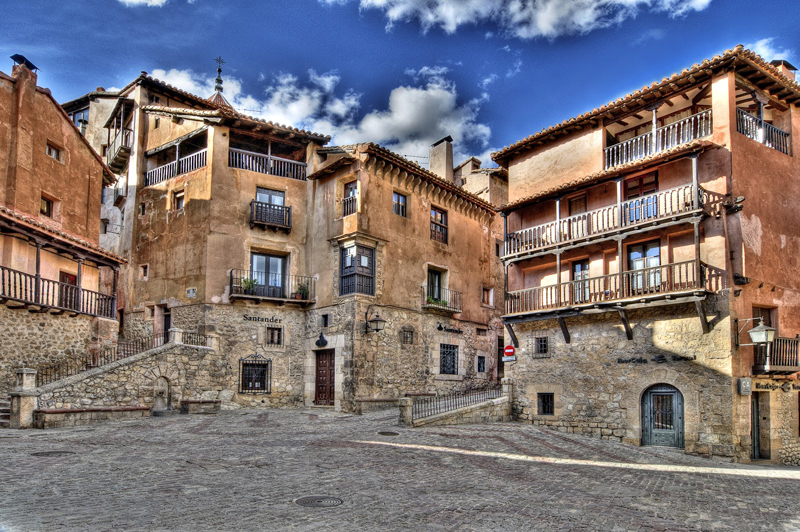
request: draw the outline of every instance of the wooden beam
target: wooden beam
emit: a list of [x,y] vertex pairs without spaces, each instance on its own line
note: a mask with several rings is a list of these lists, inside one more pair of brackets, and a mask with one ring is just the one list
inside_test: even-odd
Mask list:
[[700,101],[709,95],[711,91],[711,83],[708,83],[705,87],[698,92],[691,100],[693,105],[695,105]]
[[519,346],[519,342],[517,337],[510,323],[505,323],[506,330],[507,330],[512,341],[512,345],[516,348],[520,347]]
[[638,120],[644,119],[643,118],[643,116],[638,114],[639,113],[635,113],[630,116],[632,116]]
[[665,99],[664,102],[666,104],[670,107],[673,107],[674,105],[675,104],[668,99]]
[[563,338],[564,336],[565,343],[570,344],[571,342],[571,338],[564,318],[562,317],[558,317],[557,319],[562,332]]
[[632,340],[633,338],[632,332],[626,310],[624,309],[617,309],[624,328],[625,330],[626,336],[628,340]]
[[685,92],[680,95],[685,98],[683,99],[688,101],[689,99],[688,95]]
[[703,309],[702,301],[696,301],[695,304],[698,315],[700,319],[703,334],[707,334],[710,332],[711,328]]

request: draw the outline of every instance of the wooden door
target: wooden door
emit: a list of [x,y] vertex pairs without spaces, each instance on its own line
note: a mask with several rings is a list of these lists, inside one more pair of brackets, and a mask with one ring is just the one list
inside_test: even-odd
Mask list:
[[684,448],[683,400],[682,395],[678,389],[670,385],[662,384],[651,387],[644,393],[642,400],[642,445],[654,445]]
[[78,310],[78,297],[77,276],[64,272],[59,272],[59,306],[62,308]]
[[317,352],[316,363],[316,380],[315,405],[334,405],[334,377],[335,367],[334,350],[323,350]]

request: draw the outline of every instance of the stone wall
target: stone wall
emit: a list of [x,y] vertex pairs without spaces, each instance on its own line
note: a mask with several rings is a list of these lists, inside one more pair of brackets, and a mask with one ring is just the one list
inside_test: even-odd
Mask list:
[[777,458],[783,465],[800,466],[800,394],[797,390],[799,386],[795,380],[793,388],[790,392],[778,391],[771,393],[772,398],[778,402],[777,408],[779,416],[777,435],[781,445]]
[[110,407],[112,408],[80,409],[63,409],[35,410],[33,416],[33,427],[40,429],[46,429],[77,426],[112,420],[124,420],[137,419],[150,416],[150,410],[146,407]]
[[130,406],[141,406],[152,407],[157,390],[161,388],[161,383],[166,383],[167,404],[177,411],[182,400],[196,400],[205,399],[210,391],[216,396],[230,379],[230,373],[226,364],[213,349],[193,346],[170,344],[97,368],[39,388],[38,409],[88,408]]
[[13,309],[0,304],[0,397],[5,395],[16,385],[15,369],[23,366],[35,368],[71,356],[85,353],[92,345],[107,344],[116,339],[118,327],[117,321],[83,315],[72,317],[65,314],[55,315],[48,313],[33,313],[23,309]]
[[[714,326],[709,334],[703,335],[700,322],[693,305],[681,305],[632,310],[628,314],[633,332],[633,340],[627,340],[622,324],[616,313],[566,318],[572,343],[566,344],[555,319],[513,325],[520,342],[516,362],[506,363],[506,376],[513,376],[515,383],[513,411],[516,418],[559,430],[630,442],[638,446],[641,442],[641,397],[649,387],[661,383],[675,386],[683,395],[686,451],[732,457],[738,442],[734,435],[731,368],[731,327],[727,312],[727,298],[723,296],[704,301],[704,310]],[[555,411],[553,415],[538,415],[537,402],[538,393],[554,393]],[[535,336],[547,336],[551,350],[546,357],[535,354]]]
[[153,324],[152,309],[141,308],[136,310],[126,311],[124,319],[124,329],[122,333],[125,338],[130,339],[151,336],[153,333]]

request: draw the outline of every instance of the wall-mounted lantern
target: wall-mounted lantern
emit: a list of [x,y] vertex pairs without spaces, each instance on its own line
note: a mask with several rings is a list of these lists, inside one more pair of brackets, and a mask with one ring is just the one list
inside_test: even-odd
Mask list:
[[379,313],[376,312],[375,316],[371,320],[369,317],[369,307],[365,313],[365,333],[376,332],[380,332],[384,329],[386,324],[386,320],[380,317]]

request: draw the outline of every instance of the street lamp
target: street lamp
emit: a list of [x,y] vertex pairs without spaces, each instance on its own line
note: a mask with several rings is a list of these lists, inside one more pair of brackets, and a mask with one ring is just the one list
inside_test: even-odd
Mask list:
[[375,332],[380,332],[384,329],[386,324],[386,320],[380,317],[379,313],[376,312],[376,316],[369,320],[369,308],[365,314],[366,333]]
[[776,329],[763,324],[763,317],[758,318],[750,318],[742,321],[743,324],[737,336],[737,341],[746,324],[757,319],[759,320],[759,325],[748,331],[752,343],[746,344],[738,344],[739,347],[744,346],[762,346],[770,344],[775,338]]

